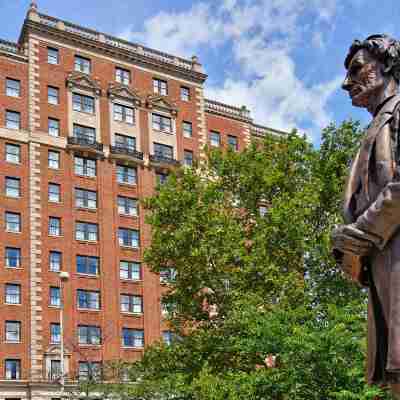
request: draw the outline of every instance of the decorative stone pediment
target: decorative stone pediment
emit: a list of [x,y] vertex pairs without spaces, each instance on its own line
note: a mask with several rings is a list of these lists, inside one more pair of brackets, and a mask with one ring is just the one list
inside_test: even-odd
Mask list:
[[89,76],[83,73],[77,72],[72,72],[67,78],[67,87],[71,89],[76,88],[91,91],[96,95],[99,96],[101,95],[101,89],[99,83],[95,80]]
[[176,116],[178,112],[178,108],[175,103],[174,103],[167,98],[167,97],[159,95],[149,95],[146,99],[146,106],[151,109],[160,109],[160,110],[169,112],[174,116]]
[[109,87],[108,92],[109,98],[113,100],[114,99],[118,98],[129,101],[133,103],[138,106],[142,105],[143,102],[139,92],[134,89],[131,88],[120,84],[111,83]]
[[[60,356],[61,352],[61,350],[60,345],[51,345],[46,349],[45,354],[47,357]],[[71,350],[67,347],[65,345],[64,350],[64,354],[65,356],[69,356],[72,354]]]

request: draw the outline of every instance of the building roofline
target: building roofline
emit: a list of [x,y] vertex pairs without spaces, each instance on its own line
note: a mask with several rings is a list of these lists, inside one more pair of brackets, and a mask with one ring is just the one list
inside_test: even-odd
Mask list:
[[19,45],[16,43],[5,40],[4,39],[0,39],[0,54],[6,56],[11,57],[20,61],[27,61],[27,57],[25,56],[21,50]]

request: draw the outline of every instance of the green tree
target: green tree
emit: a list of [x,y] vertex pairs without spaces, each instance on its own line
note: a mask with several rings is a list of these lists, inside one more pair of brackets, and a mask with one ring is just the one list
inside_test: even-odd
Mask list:
[[[358,124],[348,120],[338,127],[331,125],[323,131],[321,148],[316,149],[294,131],[286,137],[267,137],[263,143],[255,143],[242,153],[211,151],[207,162],[194,169],[182,169],[173,174],[154,197],[147,200],[148,222],[152,227],[153,241],[144,258],[155,273],[173,267],[178,272],[163,300],[168,310],[168,321],[178,338],[169,346],[160,343],[146,349],[143,360],[130,366],[131,378],[136,384],[120,386],[119,393],[131,398],[150,399],[214,400],[269,399],[374,399],[377,394],[386,396],[379,388],[366,386],[364,380],[366,293],[344,279],[331,256],[329,236],[333,226],[341,221],[340,212],[341,194],[350,161],[359,142],[362,132]],[[260,205],[267,205],[267,213],[260,216]],[[268,360],[275,360],[275,367],[268,367]]]

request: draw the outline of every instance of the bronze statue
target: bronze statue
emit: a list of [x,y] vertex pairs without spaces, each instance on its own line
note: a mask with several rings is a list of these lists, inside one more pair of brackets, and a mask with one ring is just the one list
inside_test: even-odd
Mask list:
[[400,96],[398,92],[400,76],[400,43],[387,35],[373,35],[362,41],[356,40],[351,46],[345,62],[347,75],[341,87],[349,93],[354,106],[366,108],[373,116],[351,168],[345,192],[344,203],[344,215],[346,224],[336,228],[333,233],[334,254],[341,264],[342,268],[361,284],[369,287],[368,328],[368,366],[367,377],[369,383],[391,385],[393,394],[400,396],[400,137]]

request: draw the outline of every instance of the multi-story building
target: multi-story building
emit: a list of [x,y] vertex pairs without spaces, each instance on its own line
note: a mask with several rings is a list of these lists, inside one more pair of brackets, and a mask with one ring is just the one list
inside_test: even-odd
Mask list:
[[[231,147],[238,151],[247,146],[253,136],[262,136],[274,130],[254,124],[248,110],[205,99],[203,88],[206,77],[196,57],[186,60],[39,13],[36,3],[31,3],[17,44],[0,40],[0,289],[0,399],[53,398],[59,396],[61,361],[60,307],[63,303],[64,370],[67,381],[86,376],[90,367],[95,368],[105,361],[115,359],[134,360],[141,357],[144,346],[162,338],[169,339],[168,328],[163,324],[160,298],[163,288],[159,276],[151,272],[142,262],[143,249],[150,243],[150,229],[145,223],[139,200],[155,193],[156,182],[164,180],[171,168],[204,157],[204,145]],[[59,271],[67,271],[70,277],[61,282]]]

